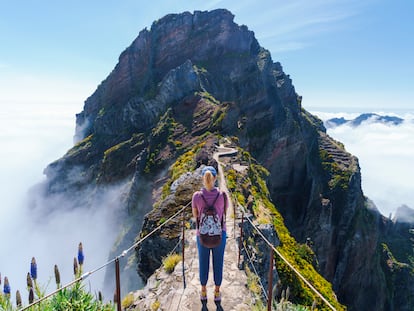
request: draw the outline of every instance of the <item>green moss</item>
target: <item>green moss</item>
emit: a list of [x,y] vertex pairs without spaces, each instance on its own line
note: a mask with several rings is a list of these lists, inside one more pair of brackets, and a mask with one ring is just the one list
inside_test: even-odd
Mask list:
[[160,119],[157,124],[152,130],[149,140],[150,141],[147,154],[147,158],[146,165],[144,171],[145,173],[149,174],[155,166],[156,167],[161,166],[161,163],[164,159],[159,158],[160,151],[164,149],[167,144],[170,144],[175,151],[176,146],[181,146],[181,142],[174,140],[173,133],[174,135],[174,129],[177,125],[177,123],[172,116],[172,111],[170,107]]
[[[227,173],[227,179],[230,179],[230,185],[233,186],[232,182],[238,178],[244,181],[235,186],[234,192],[239,193],[247,192],[253,197],[252,212],[255,216],[257,221],[268,221],[272,223],[278,235],[280,241],[280,245],[277,249],[288,261],[291,264],[338,310],[346,310],[343,306],[338,303],[330,283],[321,276],[315,269],[312,264],[314,254],[306,245],[300,244],[293,238],[284,223],[284,220],[282,216],[270,200],[269,192],[265,180],[269,176],[269,172],[252,158],[248,152],[242,151],[241,154],[243,161],[250,163],[246,179],[234,176],[236,173],[230,170]],[[295,303],[311,306],[316,296],[280,257],[276,256],[275,259],[277,270],[284,286],[289,286]],[[329,310],[322,302],[318,306],[318,310]],[[244,201],[240,198],[246,196],[238,196],[238,201]]]
[[92,142],[94,137],[92,133],[91,135],[88,136],[81,141],[76,144],[67,152],[67,156],[71,156],[69,157],[75,156],[75,155],[83,150],[85,150],[91,148],[93,144]]
[[170,168],[171,177],[168,181],[163,187],[162,194],[162,200],[170,193],[170,187],[173,182],[180,176],[186,172],[190,171],[194,171],[196,167],[196,163],[195,156],[200,148],[204,146],[205,142],[201,142],[195,146],[190,150],[186,152],[179,157]]
[[98,177],[98,181],[113,181],[117,179],[125,177],[127,175],[132,173],[134,169],[134,165],[131,165],[131,163],[139,152],[145,147],[145,139],[144,134],[140,133],[138,134],[133,134],[131,138],[118,144],[111,147],[104,151],[104,154],[102,162],[102,168],[99,176]]
[[102,117],[105,113],[105,108],[103,107],[99,110],[98,115],[98,117]]
[[213,104],[218,105],[221,103],[211,94],[206,91],[202,91],[204,92],[197,92],[196,94],[203,98],[206,101]]
[[320,148],[319,150],[319,154],[322,166],[325,172],[328,179],[328,184],[330,189],[332,190],[336,189],[341,190],[347,190],[349,185],[349,181],[352,175],[351,169],[341,168],[338,163],[334,161],[333,157],[324,149]]
[[164,268],[167,273],[172,273],[174,270],[176,265],[182,260],[182,256],[178,254],[171,254],[163,259],[162,261]]
[[235,191],[236,189],[237,183],[237,175],[235,170],[234,169],[230,169],[226,171],[226,178],[227,186],[230,191]]
[[212,116],[212,122],[211,120],[212,126],[213,128],[217,128],[221,126],[221,124],[224,119],[226,115],[226,113],[223,108],[217,108],[214,112]]

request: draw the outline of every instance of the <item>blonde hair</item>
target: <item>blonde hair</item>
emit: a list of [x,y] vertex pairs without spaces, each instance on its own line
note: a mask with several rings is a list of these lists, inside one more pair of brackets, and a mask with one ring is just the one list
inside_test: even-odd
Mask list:
[[211,172],[207,170],[203,176],[203,183],[206,189],[210,191],[214,188],[215,184],[215,178]]

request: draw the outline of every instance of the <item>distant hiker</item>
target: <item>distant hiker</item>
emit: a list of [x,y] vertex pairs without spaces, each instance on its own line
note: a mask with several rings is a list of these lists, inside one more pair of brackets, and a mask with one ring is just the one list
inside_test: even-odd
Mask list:
[[219,190],[215,185],[217,173],[216,169],[211,166],[207,166],[202,169],[202,179],[204,188],[194,193],[192,200],[192,209],[193,215],[196,219],[197,229],[197,241],[199,260],[199,275],[201,286],[201,290],[200,299],[204,304],[207,300],[207,294],[206,285],[208,280],[210,256],[212,252],[213,262],[213,270],[215,287],[214,296],[214,302],[221,302],[220,286],[222,282],[223,270],[224,253],[226,242],[226,227],[227,195]]

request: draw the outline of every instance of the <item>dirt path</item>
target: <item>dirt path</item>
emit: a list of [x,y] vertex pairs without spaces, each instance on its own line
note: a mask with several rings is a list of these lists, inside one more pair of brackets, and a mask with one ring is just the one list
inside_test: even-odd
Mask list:
[[[227,221],[227,241],[224,259],[224,267],[222,287],[221,286],[222,298],[221,309],[216,306],[213,300],[214,282],[213,284],[212,264],[210,268],[209,280],[207,285],[208,293],[208,303],[203,309],[199,298],[200,288],[198,269],[198,259],[195,230],[187,230],[185,234],[188,245],[185,250],[185,272],[186,288],[183,287],[183,270],[181,262],[176,266],[175,271],[171,274],[167,274],[161,269],[157,270],[149,279],[146,287],[134,294],[145,297],[135,310],[152,310],[152,305],[155,301],[159,302],[159,310],[174,311],[172,310],[183,311],[208,310],[243,311],[251,310],[251,295],[247,288],[247,278],[245,272],[238,269],[238,247],[234,232],[233,223],[233,204],[229,199],[229,207],[226,219]],[[218,162],[220,156],[229,155],[237,152],[235,149],[219,147],[219,151],[214,154],[214,158]],[[219,163],[219,169],[220,189],[228,193],[222,167]]]

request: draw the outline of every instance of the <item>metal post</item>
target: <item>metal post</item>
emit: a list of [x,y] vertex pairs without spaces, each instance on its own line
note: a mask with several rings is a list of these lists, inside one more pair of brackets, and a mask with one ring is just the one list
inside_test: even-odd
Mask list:
[[182,261],[184,266],[184,257],[185,253],[184,255],[185,245],[185,222],[184,211],[183,209],[182,216]]
[[241,251],[243,243],[243,228],[244,216],[244,212],[242,212],[241,222],[240,227],[240,237],[239,242],[238,259],[238,268],[241,269],[240,264]]
[[185,222],[184,211],[183,209],[182,216],[182,260],[183,280],[183,284],[184,290],[186,287],[185,270],[185,260],[184,262],[185,256]]
[[116,280],[116,288],[117,306],[117,311],[121,311],[121,299],[120,282],[120,270],[119,263],[119,259],[118,256],[115,260],[115,264]]
[[267,310],[270,311],[271,311],[272,305],[272,299],[273,277],[273,265],[274,255],[274,251],[272,247],[270,247],[270,258],[268,280],[268,299]]

